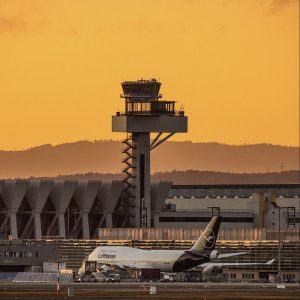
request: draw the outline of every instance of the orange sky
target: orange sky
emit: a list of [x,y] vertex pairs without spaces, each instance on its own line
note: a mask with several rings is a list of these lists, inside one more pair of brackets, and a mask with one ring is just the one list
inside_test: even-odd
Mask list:
[[266,142],[276,144],[299,145],[299,1],[295,0],[239,0],[115,0],[109,1],[87,0],[0,0],[0,95],[1,107],[0,130],[0,149],[21,149],[45,143],[55,144],[85,139],[120,139],[122,134],[111,133],[111,115],[124,106],[120,98],[120,81],[154,77],[163,81],[162,92],[166,98],[177,100],[183,105],[189,118],[189,133],[174,136],[172,140],[191,140],[195,142],[215,141],[233,144]]

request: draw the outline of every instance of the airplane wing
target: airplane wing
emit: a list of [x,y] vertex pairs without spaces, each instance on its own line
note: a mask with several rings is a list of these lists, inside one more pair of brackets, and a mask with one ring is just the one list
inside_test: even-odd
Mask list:
[[142,263],[138,262],[140,263],[127,263],[122,266],[129,269],[150,269],[154,268],[150,265],[146,263]]
[[104,264],[101,268],[107,269],[109,267],[116,267],[120,269],[135,269],[139,270],[140,269],[150,269],[154,268],[150,265],[146,263],[139,263],[129,262],[131,263],[125,262],[123,263],[121,262],[113,264]]
[[243,255],[248,253],[250,252],[239,252],[235,253],[228,253],[220,254],[218,255],[218,259],[230,257],[234,256]]
[[200,265],[197,267],[196,268],[214,267],[218,267],[233,266],[240,266],[257,265],[272,265],[275,261],[275,259],[271,259],[271,260],[265,263],[224,263],[210,262],[204,263]]

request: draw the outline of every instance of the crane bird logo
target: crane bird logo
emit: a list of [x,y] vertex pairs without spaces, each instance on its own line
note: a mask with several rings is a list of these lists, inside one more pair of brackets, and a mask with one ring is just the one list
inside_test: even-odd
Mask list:
[[216,238],[214,232],[210,229],[206,229],[203,234],[203,236],[202,243],[205,249],[212,249],[214,247]]

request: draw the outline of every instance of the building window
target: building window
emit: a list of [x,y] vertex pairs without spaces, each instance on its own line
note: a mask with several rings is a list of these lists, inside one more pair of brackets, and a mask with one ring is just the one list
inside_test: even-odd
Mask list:
[[[159,217],[159,222],[183,222],[205,222],[205,223],[210,221],[210,218],[208,217],[169,217],[165,216],[167,217]],[[223,217],[223,222],[236,223],[253,223],[253,217]]]
[[24,257],[28,257],[28,258],[32,257],[32,252],[24,252]]
[[254,279],[254,274],[250,274],[246,273],[245,275],[243,272],[242,277],[242,279]]

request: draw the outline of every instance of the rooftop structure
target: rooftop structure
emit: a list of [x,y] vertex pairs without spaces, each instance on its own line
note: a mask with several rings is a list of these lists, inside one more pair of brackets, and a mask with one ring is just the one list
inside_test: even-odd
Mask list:
[[161,83],[157,81],[154,79],[149,80],[145,80],[141,79],[142,80],[132,81],[125,81],[121,84],[124,94],[120,97],[127,99],[140,101],[147,100],[157,100],[163,96],[158,92],[160,91]]

